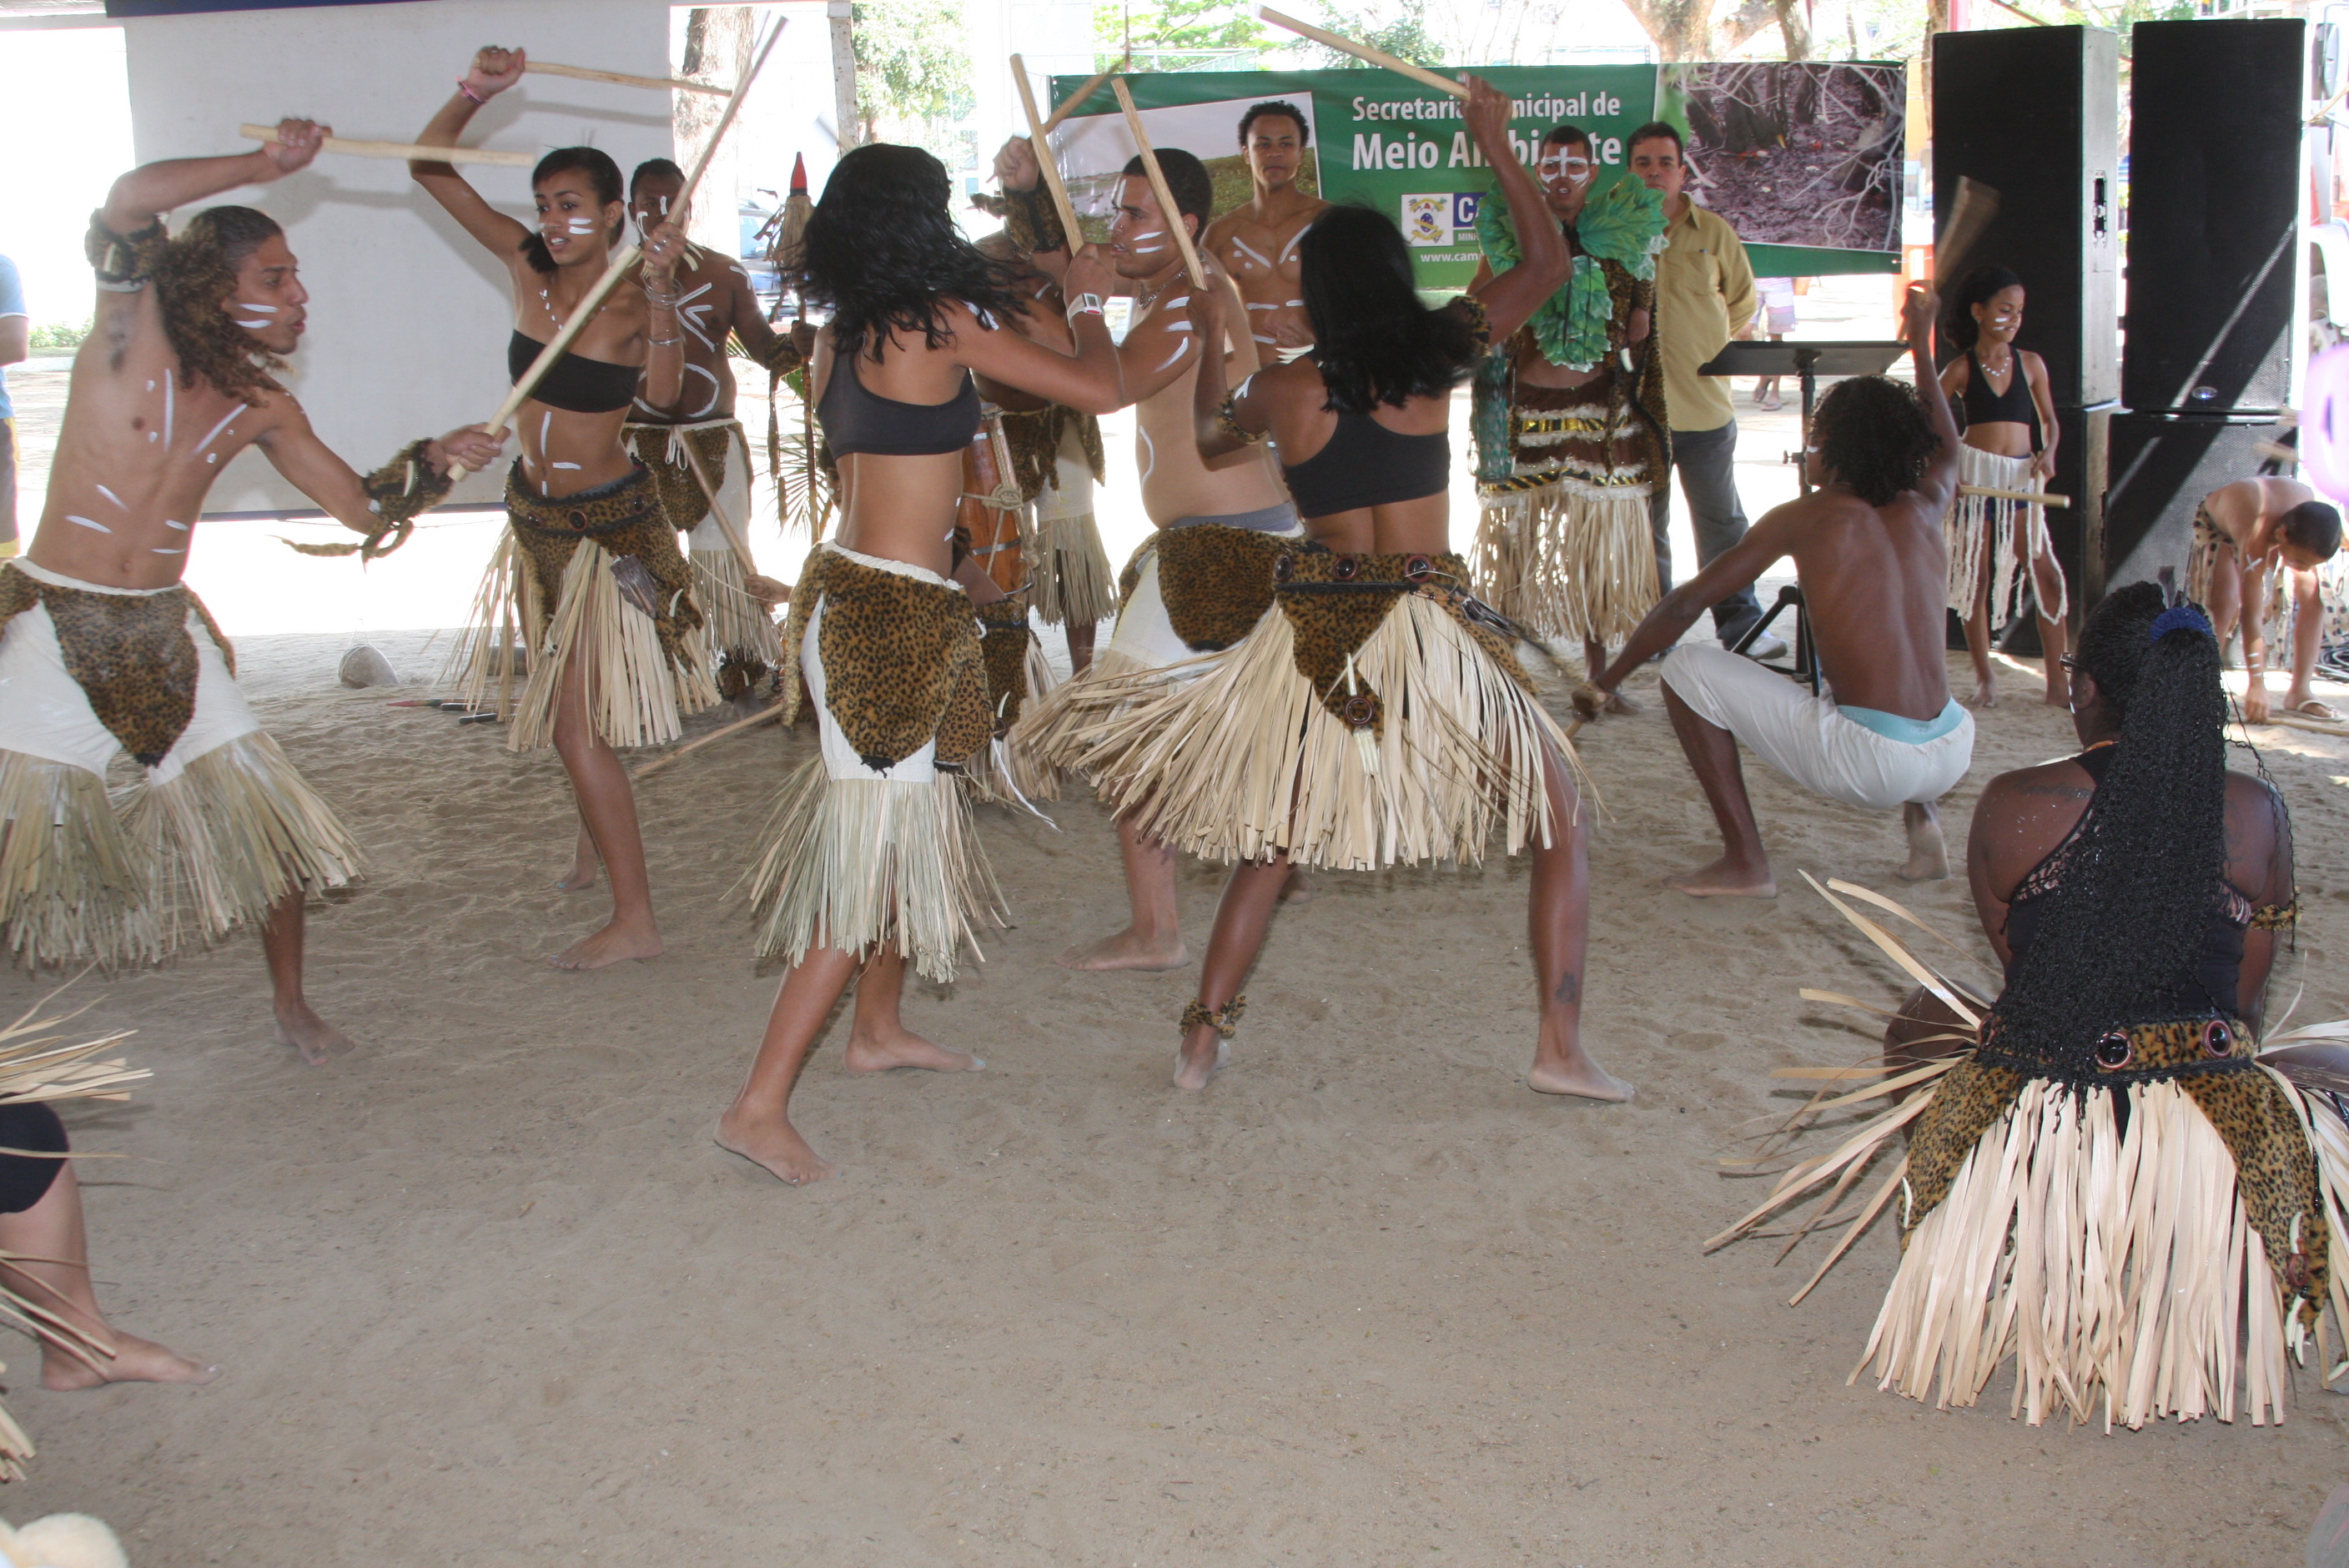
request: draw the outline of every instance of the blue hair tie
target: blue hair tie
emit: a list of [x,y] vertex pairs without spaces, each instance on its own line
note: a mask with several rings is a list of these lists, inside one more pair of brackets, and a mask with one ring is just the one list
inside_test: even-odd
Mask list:
[[2192,631],[2205,636],[2215,637],[2212,624],[2200,607],[2189,603],[2176,605],[2163,611],[2152,624],[2148,633],[2148,642],[2158,643],[2169,633],[2182,630]]

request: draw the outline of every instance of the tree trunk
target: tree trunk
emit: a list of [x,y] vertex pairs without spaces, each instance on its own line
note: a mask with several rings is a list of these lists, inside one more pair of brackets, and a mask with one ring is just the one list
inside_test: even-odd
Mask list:
[[1806,0],[1774,0],[1777,24],[1782,34],[1785,57],[1788,61],[1806,60],[1812,57],[1812,36],[1808,24]]
[[1663,63],[1704,58],[1708,57],[1713,0],[1623,0],[1627,7],[1652,40]]

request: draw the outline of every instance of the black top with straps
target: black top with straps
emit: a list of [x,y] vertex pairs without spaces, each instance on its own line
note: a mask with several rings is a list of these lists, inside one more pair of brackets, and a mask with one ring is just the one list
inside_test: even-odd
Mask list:
[[[641,368],[590,358],[565,351],[530,394],[533,399],[563,411],[588,414],[607,413],[626,408],[634,398],[642,373]],[[545,346],[516,329],[510,337],[508,352],[510,379],[518,383]]]
[[2031,434],[2031,446],[2035,454],[2042,446],[2042,433],[2036,406],[2017,353],[2011,361],[2009,383],[2004,393],[1992,392],[1974,349],[1966,350],[1969,373],[1961,398],[1969,427],[1990,422],[2012,422],[2028,425]]
[[1284,477],[1301,516],[1309,520],[1444,493],[1449,483],[1450,449],[1448,430],[1411,436],[1391,430],[1368,415],[1339,411],[1336,428],[1319,451],[1297,464],[1283,463]]
[[836,356],[816,410],[834,459],[858,453],[888,456],[937,455],[960,451],[978,429],[982,417],[982,404],[968,371],[964,371],[957,396],[940,404],[908,403],[876,395],[864,387],[857,372],[855,356]]

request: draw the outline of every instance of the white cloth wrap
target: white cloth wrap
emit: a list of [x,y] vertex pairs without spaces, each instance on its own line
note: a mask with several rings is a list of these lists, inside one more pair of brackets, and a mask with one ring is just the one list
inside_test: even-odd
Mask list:
[[[822,598],[809,611],[800,655],[801,665],[818,718],[823,758],[830,779],[926,784],[936,777],[935,739],[881,772],[874,771],[857,754],[826,705],[826,689],[818,641],[823,608]],[[863,566],[960,591],[960,585],[923,568],[906,562],[860,553],[827,540],[817,547],[836,552]]]
[[[1141,562],[1133,592],[1121,609],[1105,652],[1145,668],[1167,669],[1171,678],[1195,678],[1204,668],[1171,669],[1200,657],[1173,629],[1159,583],[1159,556],[1154,547]],[[1301,522],[1278,531],[1268,531],[1268,538],[1302,538],[1306,532]]]
[[1816,695],[1777,672],[1713,644],[1689,643],[1674,648],[1661,665],[1661,680],[1699,717],[1729,732],[1780,773],[1815,793],[1866,810],[1933,801],[1961,779],[1970,767],[1975,726],[1970,712],[1948,733],[1919,745],[1893,740],[1844,716],[1831,696]]

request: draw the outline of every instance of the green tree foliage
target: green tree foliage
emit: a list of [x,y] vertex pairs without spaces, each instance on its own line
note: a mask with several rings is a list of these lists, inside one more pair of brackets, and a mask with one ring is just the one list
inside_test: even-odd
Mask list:
[[[1447,62],[1443,40],[1428,26],[1423,0],[1403,0],[1390,9],[1351,12],[1323,0],[1319,24],[1326,29],[1371,46],[1413,64],[1432,67]],[[1353,56],[1309,40],[1301,46],[1316,68],[1373,68]]]
[[970,154],[967,138],[955,133],[953,123],[976,110],[964,11],[960,0],[859,0],[852,11],[862,140],[890,139],[923,146],[938,154],[952,170],[968,166]]
[[1094,13],[1099,69],[1110,68],[1129,47],[1136,51],[1135,68],[1143,70],[1245,69],[1254,67],[1254,55],[1278,43],[1255,16],[1253,4],[1236,4],[1231,0],[1153,0],[1140,5],[1125,0],[1097,0]]

